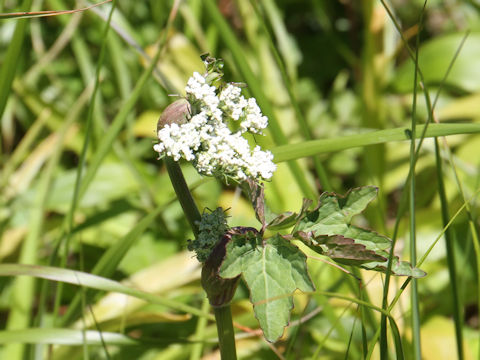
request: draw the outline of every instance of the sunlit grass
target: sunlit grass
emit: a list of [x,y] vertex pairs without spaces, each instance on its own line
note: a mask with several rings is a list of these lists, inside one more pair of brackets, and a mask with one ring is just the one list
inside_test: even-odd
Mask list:
[[[385,233],[395,240],[395,253],[407,259],[414,252],[429,275],[417,281],[413,299],[419,306],[412,319],[411,281],[363,271],[351,274],[312,258],[308,263],[317,292],[296,296],[291,324],[281,341],[271,345],[262,338],[248,298],[248,289],[241,285],[232,303],[239,359],[312,358],[325,359],[402,358],[474,358],[478,351],[479,266],[478,215],[480,112],[475,100],[480,90],[480,38],[473,27],[480,16],[478,9],[466,2],[453,5],[447,10],[440,4],[427,4],[425,10],[414,4],[389,9],[376,2],[329,5],[323,2],[227,1],[189,1],[111,2],[73,14],[1,20],[0,121],[0,260],[2,320],[0,359],[154,359],[198,359],[218,352],[215,326],[199,280],[200,268],[194,256],[186,252],[186,242],[193,236],[169,180],[164,161],[157,161],[153,146],[158,115],[174,100],[193,71],[203,71],[199,56],[206,52],[225,60],[226,80],[247,83],[244,91],[255,98],[270,122],[268,135],[254,140],[274,153],[279,169],[265,189],[269,207],[278,212],[299,210],[304,196],[315,200],[325,190],[343,194],[352,187],[378,185],[379,199],[358,222],[362,226]],[[188,164],[180,164],[199,208],[229,207],[231,224],[257,226],[247,200],[233,187],[199,177]],[[21,7],[6,1],[0,5],[0,13],[71,10],[77,7],[72,1],[51,0],[43,2],[24,1]],[[418,72],[416,97],[413,85],[417,50]],[[443,343],[451,344],[447,353],[438,351]],[[110,25],[108,13],[116,6]],[[431,19],[440,13],[439,24]],[[473,32],[464,39],[466,29]]]

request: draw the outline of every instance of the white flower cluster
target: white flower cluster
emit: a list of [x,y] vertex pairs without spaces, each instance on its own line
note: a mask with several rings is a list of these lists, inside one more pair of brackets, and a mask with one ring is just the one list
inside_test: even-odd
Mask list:
[[[276,169],[271,152],[262,150],[258,145],[251,149],[247,139],[242,136],[244,133],[261,134],[268,124],[267,116],[263,116],[254,98],[246,99],[242,96],[240,87],[229,84],[219,91],[215,87],[208,84],[205,77],[196,72],[188,81],[186,88],[186,98],[191,106],[192,113],[185,124],[167,124],[158,131],[159,143],[154,146],[154,150],[163,155],[171,156],[176,162],[181,158],[191,162],[201,174],[228,177],[241,181],[251,178],[258,181],[270,179]],[[239,122],[238,131],[232,132],[227,124],[229,119]]]

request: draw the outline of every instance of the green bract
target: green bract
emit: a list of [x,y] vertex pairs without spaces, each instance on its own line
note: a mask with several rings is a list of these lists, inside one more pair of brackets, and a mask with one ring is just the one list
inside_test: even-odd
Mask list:
[[203,213],[201,220],[198,224],[199,228],[199,236],[194,240],[190,240],[188,244],[188,249],[191,251],[195,251],[197,258],[200,262],[204,262],[207,260],[213,249],[223,236],[228,229],[225,212],[219,207],[210,213],[206,212]]

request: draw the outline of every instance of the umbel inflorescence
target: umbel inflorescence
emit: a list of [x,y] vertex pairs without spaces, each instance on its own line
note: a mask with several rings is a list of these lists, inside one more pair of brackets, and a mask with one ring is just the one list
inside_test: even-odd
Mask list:
[[[225,84],[220,81],[222,74],[218,72],[218,67],[212,67],[212,57],[205,61],[207,72],[203,75],[196,72],[190,78],[185,89],[188,106],[183,107],[186,113],[183,121],[171,122],[167,120],[158,131],[159,144],[154,145],[154,149],[162,156],[168,156],[177,161],[182,158],[191,162],[198,172],[204,175],[230,179],[240,182],[249,178],[258,182],[270,179],[276,169],[271,152],[262,150],[258,145],[252,149],[248,141],[243,135],[247,133],[262,135],[262,131],[268,124],[268,118],[263,115],[254,98],[245,99],[242,95],[240,86],[236,84]],[[214,86],[217,81],[221,83],[218,87]],[[233,131],[231,127],[238,130]]]

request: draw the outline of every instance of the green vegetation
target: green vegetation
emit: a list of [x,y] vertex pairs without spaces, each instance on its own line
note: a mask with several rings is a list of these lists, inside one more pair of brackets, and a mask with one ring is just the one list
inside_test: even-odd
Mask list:
[[[478,209],[480,184],[480,7],[473,1],[445,2],[364,2],[191,0],[107,1],[93,8],[91,1],[0,1],[0,103],[0,359],[42,359],[198,359],[219,356],[217,329],[229,333],[232,315],[238,359],[470,359],[479,358],[480,250]],[[157,121],[165,108],[180,97],[190,76],[205,69],[199,55],[206,53],[224,60],[224,81],[247,84],[242,90],[246,98],[254,97],[269,123],[264,136],[254,135],[249,140],[272,152],[278,168],[263,189],[265,197],[247,198],[232,180],[227,184],[210,177],[201,177],[189,163],[160,159],[154,149]],[[206,299],[199,261],[187,248],[197,233],[196,222],[204,208],[210,213],[225,208],[229,227],[253,227],[266,236],[233,237],[219,274],[232,279],[243,273],[229,310],[212,310]],[[251,280],[270,261],[272,273],[263,285]],[[264,291],[280,281],[286,292]],[[264,246],[270,257],[263,263],[258,248]],[[233,345],[221,336],[226,348]]]

